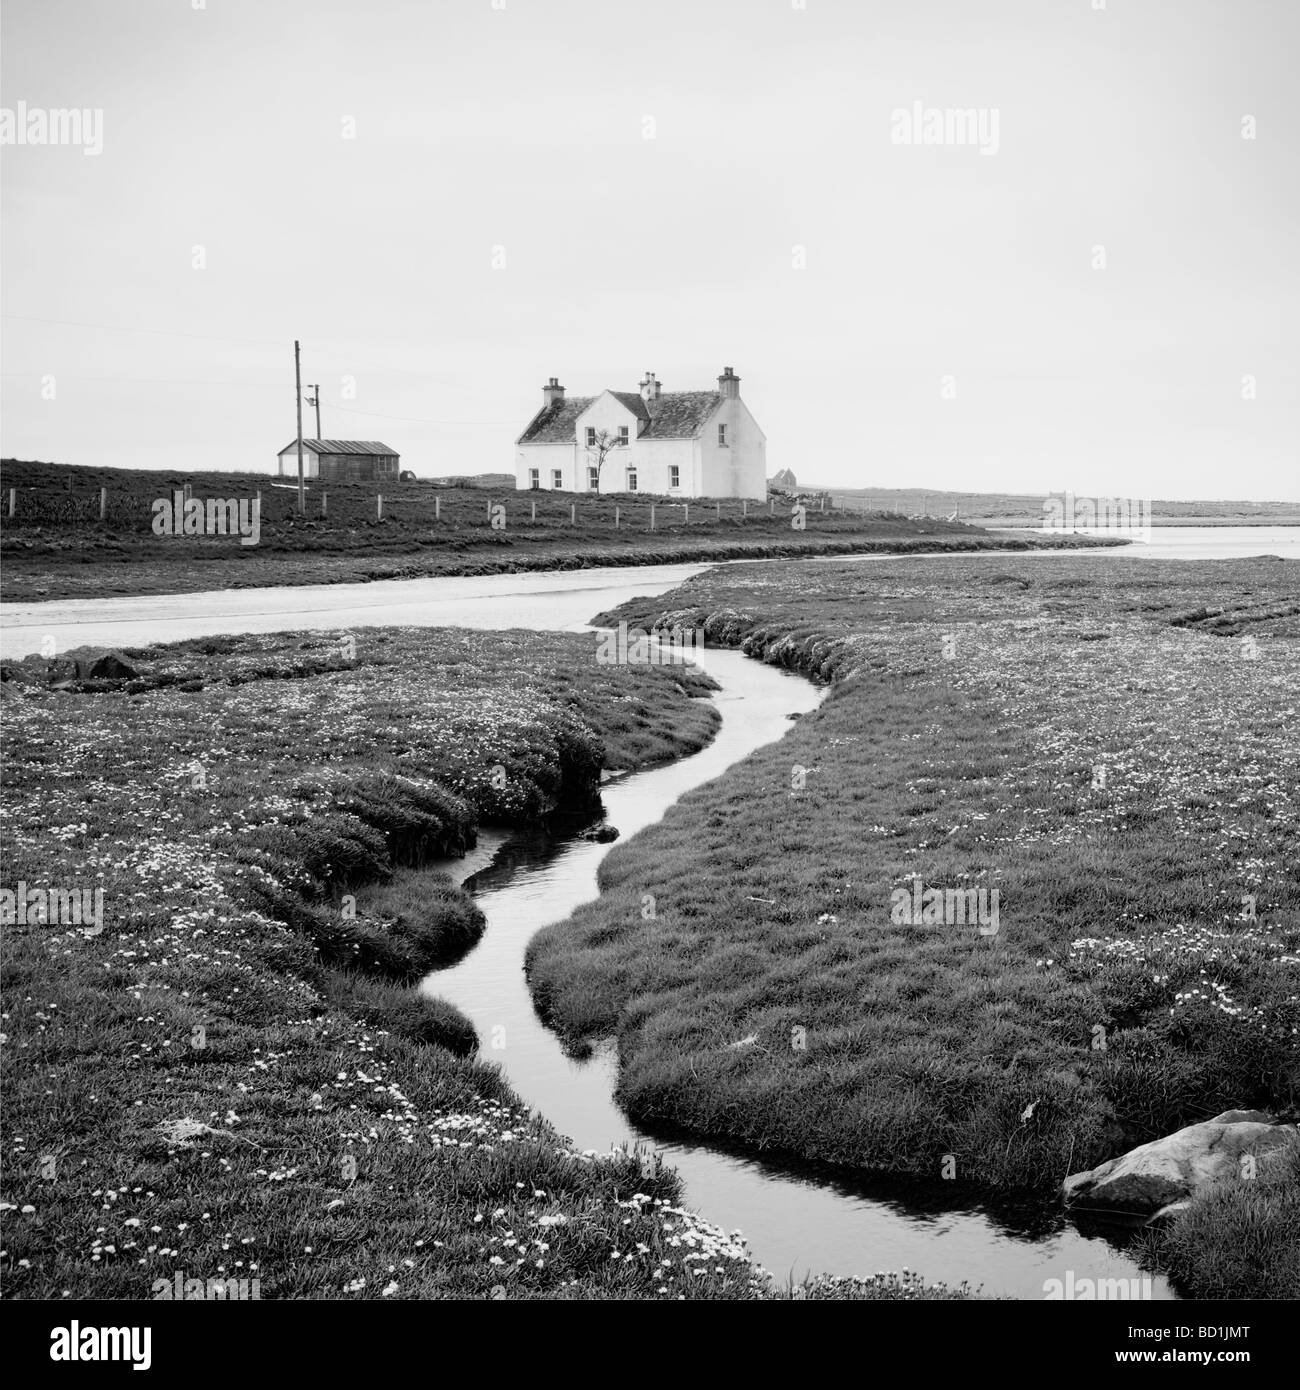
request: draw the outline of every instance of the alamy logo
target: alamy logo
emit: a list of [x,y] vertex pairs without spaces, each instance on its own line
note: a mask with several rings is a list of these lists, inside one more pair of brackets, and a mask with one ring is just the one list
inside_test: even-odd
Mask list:
[[1051,1277],[1043,1283],[1045,1301],[1124,1301],[1151,1300],[1153,1296],[1152,1280],[1149,1276],[1122,1278],[1083,1278],[1076,1280],[1073,1270],[1067,1270],[1065,1281]]
[[704,628],[683,628],[679,626],[650,633],[640,628],[629,629],[624,620],[616,630],[604,630],[597,634],[596,660],[598,665],[678,665],[688,661],[691,653],[704,648]]
[[0,107],[0,145],[50,145],[81,146],[83,155],[99,156],[103,149],[103,109],[58,109],[28,108],[26,101],[19,101],[16,108]]
[[244,1301],[261,1299],[260,1278],[245,1279],[225,1278],[186,1278],[182,1271],[177,1271],[170,1280],[161,1278],[151,1283],[152,1299],[160,1301]]
[[891,142],[896,145],[976,146],[983,156],[995,155],[999,148],[999,110],[995,108],[942,108],[926,107],[918,100],[909,108],[896,108],[891,114]]
[[84,888],[28,887],[26,881],[19,881],[16,889],[0,888],[0,925],[25,925],[29,923],[87,927],[90,935],[96,935],[103,930],[104,887]]
[[1070,533],[1079,532],[1092,535],[1113,535],[1146,542],[1151,541],[1152,519],[1151,501],[1147,499],[1078,497],[1067,491],[1061,496],[1049,495],[1043,503],[1043,524],[1040,529],[1044,533]]
[[260,537],[260,499],[213,499],[187,498],[183,490],[176,490],[171,499],[157,498],[152,505],[152,531],[159,536],[190,536],[239,535],[241,546],[257,545]]
[[891,922],[895,925],[977,925],[981,936],[996,936],[999,930],[999,889],[963,889],[924,887],[919,876],[913,876],[911,888],[900,887],[891,893]]
[[83,1327],[74,1319],[69,1326],[54,1327],[51,1332],[50,1359],[54,1361],[131,1361],[133,1370],[149,1370],[151,1363],[151,1327]]

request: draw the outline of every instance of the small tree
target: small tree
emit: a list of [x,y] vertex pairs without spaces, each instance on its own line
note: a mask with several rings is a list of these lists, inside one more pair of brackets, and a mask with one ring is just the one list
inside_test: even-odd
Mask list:
[[621,437],[605,429],[595,432],[594,442],[588,444],[585,451],[590,462],[597,470],[597,483],[598,489],[603,468],[608,458],[622,444]]

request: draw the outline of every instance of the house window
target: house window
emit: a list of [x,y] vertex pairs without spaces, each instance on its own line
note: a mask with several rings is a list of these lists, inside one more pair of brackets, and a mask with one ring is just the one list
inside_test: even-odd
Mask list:
[[629,468],[627,472],[627,491],[634,492],[638,490],[637,475],[635,468]]
[[540,490],[540,471],[537,467],[529,469],[529,480],[531,490]]
[[589,488],[594,491],[599,491],[599,467],[589,467]]
[[626,447],[629,443],[629,427],[625,426],[620,426],[618,433],[618,442],[619,446]]
[[557,490],[561,490],[563,485],[562,478],[562,470],[556,469],[552,472],[553,482],[553,488]]
[[718,445],[722,447],[727,447],[726,428],[726,424],[718,424]]
[[676,489],[680,487],[680,470],[679,466],[670,466],[670,487]]
[[587,447],[594,447],[596,444],[596,431],[595,427],[586,427],[586,441]]

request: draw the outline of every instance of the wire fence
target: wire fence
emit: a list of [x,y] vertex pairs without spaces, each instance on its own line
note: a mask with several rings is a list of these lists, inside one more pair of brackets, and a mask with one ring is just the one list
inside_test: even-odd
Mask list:
[[63,489],[58,487],[14,486],[0,488],[0,530],[103,528],[110,531],[208,534],[210,519],[222,516],[229,504],[243,505],[245,516],[255,502],[261,527],[348,530],[363,526],[438,528],[482,527],[495,530],[523,527],[554,528],[667,529],[701,525],[803,526],[852,522],[862,512],[837,506],[829,496],[757,499],[686,499],[638,494],[588,494],[478,489],[434,489],[426,485],[394,483],[381,491],[354,484],[314,486],[305,493],[305,509],[299,510],[297,484],[269,483],[254,489],[232,479],[230,484],[207,487],[156,485],[152,487]]

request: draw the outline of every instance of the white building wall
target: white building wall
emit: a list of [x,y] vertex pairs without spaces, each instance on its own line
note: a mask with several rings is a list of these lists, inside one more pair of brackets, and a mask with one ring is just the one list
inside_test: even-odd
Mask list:
[[[743,401],[736,397],[721,401],[701,432],[702,479],[701,496],[761,499],[766,499],[766,472],[765,437]],[[720,424],[726,427],[726,445],[718,444],[718,428]]]
[[[296,444],[291,449],[279,455],[279,475],[297,478],[297,451]],[[318,478],[318,456],[305,446],[303,452],[303,470],[304,478]]]
[[[635,465],[637,476],[637,491],[647,493],[686,497],[699,496],[701,475],[698,441],[690,439],[646,439],[638,442],[631,450],[632,457],[628,462]],[[671,482],[673,466],[678,468],[679,485],[675,488]],[[624,476],[620,481],[617,490],[626,490],[625,469]]]
[[571,442],[516,445],[516,490],[530,490],[532,486],[530,478],[530,468],[539,469],[539,490],[555,490],[554,471],[559,470],[562,478],[560,490],[569,491],[580,490],[575,487],[575,448]]
[[599,474],[599,492],[616,493],[626,491],[626,472],[635,450],[635,441],[642,422],[609,392],[605,392],[592,403],[576,421],[576,441],[577,463],[581,479],[580,490],[590,491],[589,470],[595,463],[595,457],[587,452],[587,430],[593,429],[599,434],[604,431],[616,438],[621,428],[627,428],[629,441],[628,448],[616,447],[607,454]]

